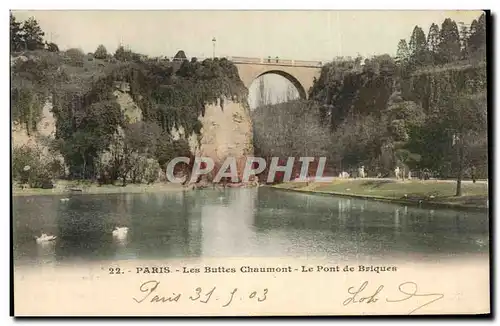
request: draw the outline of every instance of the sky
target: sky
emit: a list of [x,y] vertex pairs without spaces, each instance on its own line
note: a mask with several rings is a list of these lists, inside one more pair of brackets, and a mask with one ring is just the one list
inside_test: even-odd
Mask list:
[[15,11],[14,15],[21,21],[33,16],[37,19],[46,34],[46,39],[54,41],[62,50],[73,47],[80,48],[86,52],[94,52],[99,44],[103,44],[112,53],[120,43],[130,46],[133,51],[154,56],[160,55],[173,56],[180,49],[184,50],[188,57],[211,57],[213,50],[212,38],[216,38],[215,52],[217,56],[278,57],[286,59],[327,61],[339,56],[368,56],[387,53],[392,55],[396,53],[398,41],[403,38],[409,39],[415,25],[421,26],[426,34],[433,21],[440,25],[447,16],[458,22],[469,24],[482,13],[478,11],[367,11],[235,11],[116,11]]

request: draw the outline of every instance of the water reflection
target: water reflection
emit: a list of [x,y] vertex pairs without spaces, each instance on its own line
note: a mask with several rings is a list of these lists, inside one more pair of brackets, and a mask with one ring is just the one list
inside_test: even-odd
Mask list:
[[[373,259],[393,257],[412,260],[412,254],[422,258],[438,259],[472,253],[488,254],[488,217],[486,213],[445,210],[431,210],[363,200],[301,194],[261,188],[257,189],[234,189],[145,194],[77,195],[62,203],[58,196],[14,197],[14,257],[17,262],[35,262],[41,264],[98,259],[149,259],[175,257],[218,256],[302,256],[329,257],[340,260],[363,257]],[[55,242],[37,245],[33,239],[43,231],[58,237]],[[113,237],[114,227],[128,227],[128,232],[124,238]]]

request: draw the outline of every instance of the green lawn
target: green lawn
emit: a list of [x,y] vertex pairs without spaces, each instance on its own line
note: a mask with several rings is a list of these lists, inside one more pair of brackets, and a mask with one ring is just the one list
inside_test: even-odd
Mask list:
[[331,182],[323,183],[318,183],[292,182],[274,185],[273,188],[301,191],[343,195],[357,196],[376,199],[381,199],[392,200],[400,202],[413,202],[443,204],[450,206],[483,208],[487,208],[488,190],[488,185],[485,181],[476,183],[466,182],[462,184],[462,197],[455,197],[456,187],[456,182],[450,181],[431,180],[423,181],[419,180],[405,181],[400,181],[384,179],[371,179],[367,180],[359,179],[338,179]]

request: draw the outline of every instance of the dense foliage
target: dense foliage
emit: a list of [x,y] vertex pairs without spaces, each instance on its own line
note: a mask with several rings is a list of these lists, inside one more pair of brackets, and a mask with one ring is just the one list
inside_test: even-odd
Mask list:
[[[268,149],[279,148],[279,156],[296,156],[296,141],[309,138],[311,129],[322,136],[314,136],[314,149],[321,148],[338,171],[354,171],[363,164],[370,175],[391,176],[396,166],[414,172],[428,170],[438,177],[461,177],[477,167],[476,177],[487,177],[486,66],[486,18],[484,14],[471,23],[470,29],[464,26],[459,29],[453,20],[445,19],[441,25],[432,24],[427,36],[419,26],[415,26],[408,40],[400,40],[397,46],[397,56],[379,55],[363,61],[362,57],[334,61],[323,66],[320,76],[309,91],[309,101],[301,104],[310,117],[319,116],[317,120],[309,122],[308,132],[299,127],[306,122],[297,113],[296,103],[280,104],[280,109],[290,114],[284,124],[277,124],[277,120],[285,118],[281,112],[266,106],[257,108],[254,141],[257,154],[267,154]],[[258,126],[264,121],[272,121],[275,127],[267,129]],[[286,146],[277,135],[288,135],[290,143]],[[329,132],[323,135],[325,126]],[[323,127],[316,126],[320,122]]]
[[[118,180],[138,182],[151,180],[156,173],[147,167],[154,167],[154,162],[162,166],[173,157],[179,155],[190,156],[189,147],[185,139],[174,140],[170,134],[173,129],[183,128],[186,136],[200,133],[201,127],[199,116],[204,114],[205,105],[219,102],[223,111],[225,98],[247,104],[247,90],[239,77],[237,68],[227,59],[208,59],[200,62],[195,59],[170,62],[150,59],[122,46],[118,47],[112,58],[103,46],[99,46],[93,54],[87,55],[78,48],[56,53],[47,50],[25,51],[12,63],[11,90],[13,120],[25,125],[28,132],[35,131],[41,116],[41,109],[47,100],[51,99],[53,106],[52,111],[56,119],[56,134],[52,147],[62,154],[69,169],[69,178],[98,179],[106,183]],[[129,122],[117,101],[116,92],[122,92],[123,84],[141,111],[143,120],[140,124]],[[17,29],[15,19],[11,16],[11,31]]]
[[[333,61],[323,66],[319,77],[309,91],[307,101],[296,101],[274,106],[261,106],[253,112],[255,154],[262,156],[326,156],[337,171],[352,171],[363,164],[369,175],[389,176],[396,166],[414,171],[430,170],[437,177],[456,177],[459,181],[472,167],[477,168],[477,176],[487,177],[486,88],[486,18],[484,13],[468,27],[457,25],[452,19],[445,19],[441,25],[432,24],[427,34],[418,25],[413,28],[408,40],[400,40],[397,46],[397,56],[381,55],[364,60],[360,58]],[[43,40],[44,34],[34,17],[20,23],[11,15],[10,20],[11,44],[11,108],[13,120],[23,125],[29,134],[37,129],[44,104],[51,99],[56,120],[56,133],[51,149],[62,154],[71,178],[96,179],[103,183],[122,182],[152,182],[171,157],[191,155],[186,139],[174,139],[171,131],[183,129],[186,135],[199,134],[202,127],[198,118],[209,103],[219,103],[224,110],[224,97],[247,105],[247,91],[239,77],[237,68],[226,59],[189,60],[181,49],[172,61],[151,59],[121,45],[111,54],[102,44],[90,55],[79,49],[59,50],[57,45]],[[50,162],[43,162],[39,153],[26,148],[14,150],[15,178],[34,186],[42,186],[48,179],[60,176],[60,169],[54,165],[53,173],[44,172]],[[117,92],[129,93],[142,114],[142,122],[129,121],[117,100]]]

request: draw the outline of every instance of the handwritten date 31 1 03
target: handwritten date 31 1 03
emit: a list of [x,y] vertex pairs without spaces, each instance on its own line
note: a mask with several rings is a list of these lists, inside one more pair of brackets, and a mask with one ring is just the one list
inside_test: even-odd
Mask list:
[[210,288],[205,290],[200,287],[195,288],[191,294],[176,293],[174,292],[170,295],[165,295],[166,292],[160,293],[159,288],[160,282],[155,280],[145,282],[140,285],[139,290],[142,294],[137,297],[133,297],[133,300],[138,303],[173,303],[185,300],[206,304],[210,302],[219,302],[223,308],[227,307],[236,301],[247,301],[264,302],[267,298],[268,290],[267,288],[257,291],[253,290],[249,291],[245,291],[235,288],[230,291],[225,291],[217,290],[216,285]]
[[[413,298],[418,304],[407,314],[411,314],[422,308],[431,304],[443,298],[445,295],[438,293],[419,293],[418,285],[414,282],[403,282],[398,287],[398,293],[397,297],[391,298],[386,297],[382,302],[393,303],[397,303],[405,301],[408,301]],[[355,286],[349,287],[347,291],[349,295],[343,302],[344,306],[355,304],[370,304],[378,302],[381,298],[381,293],[384,288],[384,285],[378,286],[374,292],[367,289],[368,285],[368,281],[364,281],[360,286]],[[422,298],[421,300],[417,300],[418,298]]]

